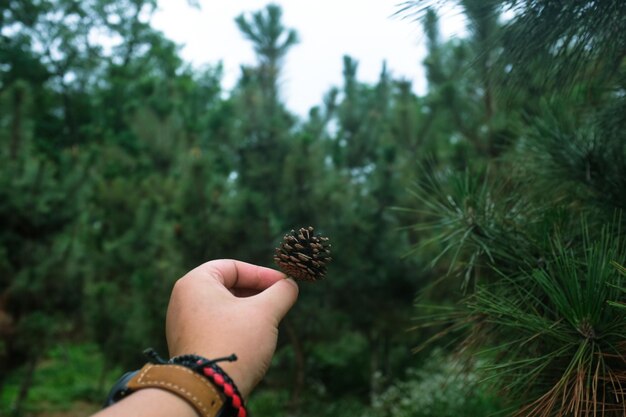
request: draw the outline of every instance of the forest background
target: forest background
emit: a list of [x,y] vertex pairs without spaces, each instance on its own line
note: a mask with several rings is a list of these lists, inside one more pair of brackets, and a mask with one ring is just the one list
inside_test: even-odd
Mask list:
[[[282,102],[279,79],[283,60],[299,37],[281,20],[281,8],[272,5],[235,21],[256,52],[257,63],[243,67],[235,89],[223,91],[220,64],[197,70],[181,60],[177,46],[149,25],[156,0],[0,0],[0,413],[19,415],[83,415],[97,408],[111,384],[124,371],[142,366],[141,351],[150,345],[164,353],[163,324],[169,292],[176,279],[205,260],[227,257],[270,266],[274,248],[288,229],[311,225],[332,239],[334,261],[324,282],[302,286],[300,299],[282,326],[277,354],[269,374],[249,402],[253,414],[267,416],[359,415],[364,416],[623,416],[626,379],[625,254],[622,211],[626,206],[626,3],[620,1],[458,0],[468,20],[468,36],[446,41],[439,36],[437,2],[403,2],[398,11],[423,26],[428,52],[424,61],[429,89],[424,95],[413,94],[410,81],[395,78],[383,64],[376,84],[358,81],[358,58],[344,57],[342,86],[330,89],[306,117],[296,117]],[[93,33],[104,33],[120,41],[112,49],[93,42]]]

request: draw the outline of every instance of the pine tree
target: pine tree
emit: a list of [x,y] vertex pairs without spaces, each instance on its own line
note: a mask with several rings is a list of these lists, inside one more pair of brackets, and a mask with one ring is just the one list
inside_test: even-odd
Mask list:
[[[626,12],[621,2],[573,2],[566,4],[540,1],[514,2],[502,1],[477,10],[470,2],[462,2],[470,20],[493,20],[502,7],[514,7],[515,15],[499,30],[498,41],[506,46],[495,67],[508,68],[509,89],[502,86],[501,99],[533,98],[525,103],[524,119],[509,118],[508,128],[516,132],[502,158],[485,172],[478,164],[465,173],[432,174],[417,191],[421,212],[425,212],[430,223],[421,223],[419,231],[432,233],[431,238],[442,245],[437,261],[447,260],[450,272],[458,272],[467,291],[460,308],[442,316],[453,323],[444,334],[463,328],[465,353],[480,354],[492,364],[484,370],[509,398],[510,414],[522,416],[602,415],[621,416],[625,413],[622,386],[624,381],[623,340],[626,335],[621,310],[613,306],[623,304],[621,265],[626,261],[623,237],[622,196],[614,191],[623,185],[626,151],[624,147],[624,97],[611,92],[623,89],[624,27]],[[478,48],[477,65],[489,50],[483,45]]]
[[73,329],[77,322],[72,319],[80,311],[82,282],[72,264],[72,254],[77,243],[75,227],[78,216],[78,208],[83,198],[84,180],[90,159],[76,149],[65,149],[53,159],[37,148],[31,121],[33,114],[31,87],[25,82],[15,81],[0,94],[0,106],[3,110],[0,157],[0,269],[0,376],[0,389],[7,373],[25,364],[26,371],[13,405],[14,409],[19,412],[31,386],[35,368],[45,352],[59,336]]

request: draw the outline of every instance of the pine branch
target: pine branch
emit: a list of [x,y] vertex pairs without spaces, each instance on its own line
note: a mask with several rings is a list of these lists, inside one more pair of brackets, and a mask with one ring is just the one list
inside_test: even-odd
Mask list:
[[567,247],[560,238],[554,238],[552,256],[546,262],[546,266],[521,272],[517,277],[503,276],[502,281],[490,286],[483,286],[469,299],[468,311],[477,321],[474,332],[465,343],[491,358],[493,364],[484,370],[514,397],[525,398],[525,405],[517,411],[517,416],[586,416],[595,411],[606,416],[621,416],[626,410],[624,392],[616,387],[626,384],[626,369],[624,363],[626,332],[626,310],[612,307],[608,303],[623,302],[624,294],[620,289],[626,281],[626,277],[612,264],[613,260],[624,261],[626,253],[619,243],[614,229],[605,228],[598,239],[592,239],[587,225],[582,224],[583,245],[576,248]]

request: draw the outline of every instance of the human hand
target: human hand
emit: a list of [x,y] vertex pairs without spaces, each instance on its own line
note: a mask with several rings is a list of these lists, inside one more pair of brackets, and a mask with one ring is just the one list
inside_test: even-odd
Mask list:
[[297,299],[299,286],[291,279],[285,279],[285,275],[275,270],[233,260],[214,260],[197,267],[176,282],[171,295],[166,322],[166,333],[170,356],[196,354],[211,359],[236,353],[238,360],[234,362],[220,362],[220,366],[234,381],[243,397],[247,398],[269,367],[276,345],[278,333],[278,325]]

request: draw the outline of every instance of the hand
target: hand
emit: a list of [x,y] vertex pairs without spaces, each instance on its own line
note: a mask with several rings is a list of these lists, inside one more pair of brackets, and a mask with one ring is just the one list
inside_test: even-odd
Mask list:
[[220,367],[233,379],[245,399],[268,370],[276,346],[279,323],[296,301],[298,294],[298,285],[291,279],[286,279],[285,275],[275,270],[233,260],[214,260],[206,263],[196,268],[177,281],[172,292],[167,314],[166,333],[170,355],[195,354],[211,359],[236,353],[238,360],[234,362],[219,362]]

